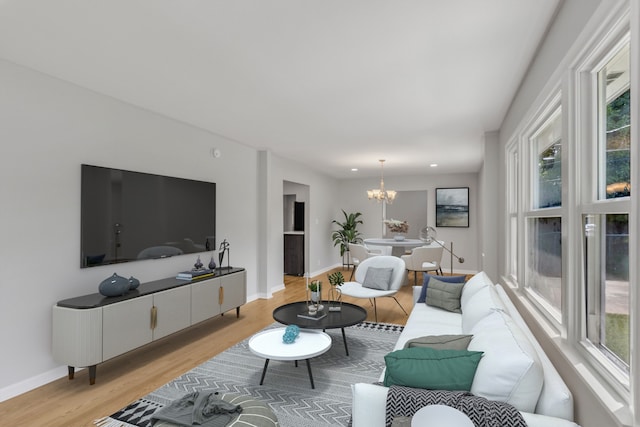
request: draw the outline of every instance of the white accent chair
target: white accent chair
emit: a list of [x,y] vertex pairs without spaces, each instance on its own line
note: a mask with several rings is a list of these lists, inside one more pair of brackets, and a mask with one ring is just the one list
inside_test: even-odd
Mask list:
[[411,254],[400,257],[405,261],[406,269],[414,272],[414,285],[418,286],[420,285],[417,281],[417,272],[436,272],[436,274],[442,275],[441,260],[443,253],[443,247],[435,243],[431,245],[414,248]]
[[370,249],[364,245],[360,244],[349,243],[348,246],[352,264],[354,266],[350,276],[349,280],[352,280],[355,271],[360,263],[369,257],[381,255],[381,251],[375,250]]
[[[407,316],[408,314],[396,298],[395,295],[398,291],[405,283],[406,272],[405,271],[405,263],[400,257],[380,255],[371,257],[361,261],[355,273],[355,281],[345,282],[340,289],[343,296],[349,296],[355,298],[362,298],[372,300],[374,308],[375,320],[377,323],[377,308],[376,299],[383,297],[392,297]],[[393,268],[388,290],[381,290],[369,288],[362,285],[365,279],[367,271],[369,267],[384,268]]]

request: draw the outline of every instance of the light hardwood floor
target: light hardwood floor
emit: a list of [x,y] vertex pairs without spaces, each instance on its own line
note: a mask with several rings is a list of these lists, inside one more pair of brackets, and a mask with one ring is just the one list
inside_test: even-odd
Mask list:
[[[272,298],[252,301],[241,308],[240,318],[236,318],[234,310],[144,347],[98,365],[96,384],[89,386],[87,370],[77,371],[73,381],[62,378],[32,391],[0,403],[0,426],[53,426],[76,427],[93,426],[93,420],[109,415],[184,373],[274,322],[272,315],[273,309],[286,303],[303,300],[305,296],[304,278],[285,276],[285,289],[274,294]],[[378,299],[378,322],[404,324],[407,318],[392,298]],[[396,296],[408,313],[412,306],[412,294],[413,274],[409,274],[407,283]],[[345,297],[345,301],[364,306],[369,312],[367,320],[374,321],[373,308],[369,302]],[[328,285],[327,274],[340,269],[348,281],[350,272],[340,268],[314,278]]]

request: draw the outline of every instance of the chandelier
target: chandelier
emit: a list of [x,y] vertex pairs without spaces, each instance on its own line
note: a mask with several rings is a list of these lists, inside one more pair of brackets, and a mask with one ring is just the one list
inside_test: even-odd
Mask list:
[[380,188],[378,189],[367,190],[368,198],[369,200],[374,199],[380,202],[392,203],[396,196],[396,191],[392,190],[385,190],[383,176],[383,167],[385,160],[381,159],[379,161],[381,165],[381,173]]

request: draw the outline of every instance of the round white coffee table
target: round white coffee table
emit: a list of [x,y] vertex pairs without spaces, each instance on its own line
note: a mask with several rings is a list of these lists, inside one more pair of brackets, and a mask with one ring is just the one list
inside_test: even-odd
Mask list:
[[260,385],[264,384],[263,383],[267,368],[270,360],[291,361],[295,361],[297,367],[297,361],[302,359],[306,361],[309,376],[312,388],[315,388],[309,359],[315,357],[324,353],[330,349],[332,341],[330,336],[324,332],[313,330],[301,329],[299,335],[293,343],[289,344],[285,344],[282,339],[286,328],[283,327],[262,331],[251,337],[248,344],[251,352],[258,356],[266,359],[261,378]]
[[413,415],[411,422],[411,427],[422,427],[426,426],[435,427],[474,427],[473,421],[462,412],[449,406],[443,405],[430,405],[422,408]]

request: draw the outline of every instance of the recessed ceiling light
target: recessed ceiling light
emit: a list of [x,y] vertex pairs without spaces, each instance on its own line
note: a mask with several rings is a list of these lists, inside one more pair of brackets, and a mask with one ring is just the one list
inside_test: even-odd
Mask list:
[[351,168],[352,173],[353,172],[357,172],[358,170],[358,168]]
[[433,163],[429,165],[431,166],[429,167],[436,167],[439,165],[435,163]]

